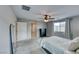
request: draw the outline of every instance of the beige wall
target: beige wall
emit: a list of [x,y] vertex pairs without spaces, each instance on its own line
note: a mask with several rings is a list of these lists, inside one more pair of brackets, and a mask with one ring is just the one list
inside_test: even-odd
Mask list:
[[73,34],[73,38],[78,37],[79,37],[79,16],[75,16],[77,17],[73,17],[71,21],[71,31]]
[[54,31],[53,26],[53,22],[51,21],[52,22],[48,22],[47,25],[47,36],[53,36],[53,31],[54,33],[53,29]]
[[[10,8],[10,6],[7,6],[7,5],[6,6],[5,5],[4,6],[0,6],[0,53],[10,53],[10,37],[9,37],[9,25],[12,24],[15,26],[16,18],[11,8]],[[14,40],[14,41],[17,39]],[[16,35],[15,35],[16,36]],[[15,38],[16,38],[16,37]]]
[[[31,23],[34,21],[26,21],[23,23],[27,23],[27,27],[26,25],[27,29],[27,33],[26,31],[27,36],[26,40],[31,39]],[[36,22],[37,26],[37,37],[35,38],[39,38],[40,37],[39,34],[39,28],[46,28],[46,24],[43,22],[38,21]]]

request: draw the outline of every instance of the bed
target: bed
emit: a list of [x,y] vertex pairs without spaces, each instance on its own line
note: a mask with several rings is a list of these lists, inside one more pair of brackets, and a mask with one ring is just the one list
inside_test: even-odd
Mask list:
[[41,47],[45,48],[46,49],[53,54],[64,54],[65,52],[65,50],[66,52],[69,45],[69,43],[71,40],[59,37],[55,36],[51,36],[53,37],[42,38],[41,41]]

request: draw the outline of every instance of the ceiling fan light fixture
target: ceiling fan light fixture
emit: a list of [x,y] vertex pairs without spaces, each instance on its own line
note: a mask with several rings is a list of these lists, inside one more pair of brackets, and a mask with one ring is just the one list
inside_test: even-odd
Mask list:
[[44,20],[44,22],[48,22],[48,20]]

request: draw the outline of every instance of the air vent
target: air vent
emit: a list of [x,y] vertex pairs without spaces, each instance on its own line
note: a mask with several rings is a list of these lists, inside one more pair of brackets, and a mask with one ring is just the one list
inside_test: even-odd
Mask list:
[[25,5],[22,5],[22,9],[25,10],[30,11],[30,7]]

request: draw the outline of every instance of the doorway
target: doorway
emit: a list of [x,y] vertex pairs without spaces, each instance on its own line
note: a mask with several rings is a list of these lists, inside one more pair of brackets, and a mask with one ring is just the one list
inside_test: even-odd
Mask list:
[[37,38],[37,23],[35,21],[31,23],[31,39],[33,39]]
[[17,41],[27,40],[27,23],[25,22],[17,22]]

